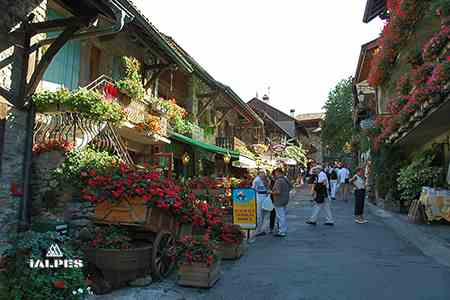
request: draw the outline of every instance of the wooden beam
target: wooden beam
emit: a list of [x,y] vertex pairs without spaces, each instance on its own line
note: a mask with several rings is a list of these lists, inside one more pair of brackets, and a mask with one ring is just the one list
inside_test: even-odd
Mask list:
[[232,108],[229,109],[224,113],[223,114],[221,118],[220,118],[218,123],[216,123],[216,127],[219,127],[223,121],[224,121],[227,114],[232,110],[234,109]]
[[197,95],[198,98],[208,98],[215,97],[218,93],[218,91],[214,91],[212,92],[200,94]]
[[170,64],[164,63],[160,63],[158,64],[148,65],[144,65],[143,69],[145,70],[143,71],[149,71],[157,69],[160,69],[170,66]]
[[0,87],[0,96],[4,97],[4,98],[10,102],[11,102],[12,97],[11,92],[6,89],[2,87]]
[[39,63],[32,75],[29,83],[26,89],[26,97],[31,96],[35,91],[45,72],[55,56],[59,51],[81,27],[80,25],[71,25],[63,31],[63,33],[59,35],[56,39],[47,50],[42,58]]
[[204,105],[202,107],[199,111],[197,115],[197,117],[199,120],[206,111],[209,106],[219,97],[219,93],[216,93],[213,97],[209,99],[207,103]]
[[30,27],[32,35],[52,31],[60,31],[64,30],[67,26],[86,26],[90,24],[95,16],[84,16],[82,17],[72,17],[61,19],[52,20],[41,22],[33,23]]
[[163,67],[159,69],[154,73],[153,73],[151,77],[148,81],[144,86],[145,91],[146,90],[150,88],[150,87],[154,82],[157,78],[158,78],[167,70],[173,65],[170,64],[165,64],[164,67]]

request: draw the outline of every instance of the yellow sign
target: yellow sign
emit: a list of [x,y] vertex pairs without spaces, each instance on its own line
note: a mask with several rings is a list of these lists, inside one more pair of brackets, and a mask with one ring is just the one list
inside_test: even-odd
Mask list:
[[233,212],[233,224],[239,225],[244,229],[256,229],[257,220],[256,203],[256,193],[254,189],[248,188],[238,188],[232,190]]

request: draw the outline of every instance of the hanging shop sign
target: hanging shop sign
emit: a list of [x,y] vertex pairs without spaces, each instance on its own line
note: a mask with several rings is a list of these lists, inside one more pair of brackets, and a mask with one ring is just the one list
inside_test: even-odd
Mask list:
[[232,190],[233,214],[233,224],[236,224],[240,226],[244,229],[256,229],[257,220],[256,209],[256,190],[249,188],[238,188]]

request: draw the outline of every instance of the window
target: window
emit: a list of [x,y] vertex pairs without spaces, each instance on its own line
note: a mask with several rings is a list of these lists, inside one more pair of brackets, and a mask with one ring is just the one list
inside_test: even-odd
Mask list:
[[115,56],[113,57],[112,70],[112,79],[115,80],[120,80],[124,75],[125,71],[123,67],[122,61],[122,57],[120,56]]

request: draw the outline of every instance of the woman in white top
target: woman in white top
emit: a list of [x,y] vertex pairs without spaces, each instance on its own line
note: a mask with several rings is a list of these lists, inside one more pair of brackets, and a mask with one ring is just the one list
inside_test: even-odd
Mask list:
[[264,171],[260,170],[257,177],[253,180],[252,187],[256,191],[257,207],[257,223],[256,236],[264,235],[268,232],[270,213],[273,208],[272,202],[269,197],[268,190],[269,184],[266,176]]
[[355,176],[354,176],[350,179],[350,183],[352,183],[355,188],[355,222],[359,224],[363,224],[368,222],[364,219],[363,213],[364,211],[364,205],[366,190],[366,184],[364,176],[364,172],[363,168],[357,168]]

